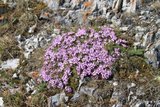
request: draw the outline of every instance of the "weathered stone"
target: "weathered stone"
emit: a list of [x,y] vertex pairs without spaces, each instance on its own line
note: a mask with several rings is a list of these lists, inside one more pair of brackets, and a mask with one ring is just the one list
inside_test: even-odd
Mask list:
[[89,96],[93,96],[93,92],[95,91],[95,88],[90,87],[92,88],[88,87],[81,87],[79,93],[81,93],[85,94]]
[[157,60],[157,53],[154,48],[150,50],[146,52],[145,52],[144,56],[148,59],[148,63],[152,65],[155,69],[156,68],[158,67]]
[[118,86],[118,82],[116,80],[114,83],[113,81],[113,86]]
[[135,29],[137,32],[146,32],[147,30],[147,28],[146,27],[136,26]]
[[137,9],[137,7],[141,6],[142,4],[141,0],[130,0],[130,5],[127,11],[129,13],[135,13]]
[[159,101],[156,105],[156,107],[160,107],[160,103]]
[[117,12],[120,12],[122,9],[123,4],[123,0],[114,0],[112,8],[114,10]]
[[137,103],[135,106],[136,107],[146,107],[145,104],[145,102],[140,102],[142,101],[138,102]]
[[80,96],[81,95],[77,92],[76,91],[71,99],[71,101],[75,101],[74,102],[79,100]]
[[121,32],[122,31],[126,31],[124,32],[128,31],[128,27],[120,27]]
[[[72,7],[72,9],[75,9],[75,8],[77,9],[81,7],[78,6],[80,2],[79,0],[71,0],[70,4],[71,3],[71,7]],[[78,7],[78,8],[77,7]]]
[[155,41],[160,40],[160,28],[155,35],[155,40],[154,38]]
[[63,92],[59,94],[57,94],[48,98],[48,107],[56,107],[63,103],[67,102],[68,100],[68,98],[64,92]]
[[134,83],[130,83],[132,84],[128,84],[127,87],[128,89],[136,87],[136,84]]
[[28,34],[29,33],[34,33],[35,30],[37,26],[37,24],[34,25],[29,28]]
[[156,23],[160,28],[160,19],[157,19]]
[[5,61],[0,65],[0,69],[16,69],[19,65],[19,63],[20,59],[12,59]]
[[154,42],[153,40],[155,39],[153,38],[154,36],[153,32],[148,32],[147,34],[143,36],[143,40],[142,45],[144,47],[146,47],[150,44]]
[[0,107],[4,107],[4,104],[3,97],[0,97]]
[[143,35],[144,34],[140,32],[135,35],[135,40],[136,42],[140,42]]
[[113,24],[113,25],[117,26],[121,26],[121,22],[122,24],[121,19],[119,19],[115,16],[113,16],[111,20],[111,21]]
[[119,103],[117,104],[115,104],[111,107],[123,107],[123,105]]
[[112,11],[108,12],[107,11],[106,17],[108,21],[112,20],[110,19],[116,14]]
[[17,73],[14,73],[12,77],[13,78],[15,79],[18,78]]
[[60,0],[43,0],[45,4],[46,3],[50,9],[57,10],[59,8]]

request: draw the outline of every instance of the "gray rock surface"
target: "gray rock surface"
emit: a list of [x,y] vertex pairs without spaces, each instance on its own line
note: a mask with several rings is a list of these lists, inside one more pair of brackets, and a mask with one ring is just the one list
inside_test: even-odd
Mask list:
[[18,67],[20,62],[19,63],[20,59],[11,59],[6,61],[5,61],[0,65],[0,69],[13,69],[13,70],[17,68]]
[[3,97],[0,97],[0,107],[4,107],[4,104]]
[[68,101],[68,96],[65,96],[67,95],[63,92],[60,93],[50,97],[49,99],[48,97],[48,103],[49,101],[48,106],[49,107],[55,107],[59,106],[59,105],[64,103]]

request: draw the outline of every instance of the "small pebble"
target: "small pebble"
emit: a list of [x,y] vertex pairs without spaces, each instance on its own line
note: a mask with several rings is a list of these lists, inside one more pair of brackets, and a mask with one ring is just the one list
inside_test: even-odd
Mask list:
[[113,86],[117,86],[118,84],[118,82],[113,82]]

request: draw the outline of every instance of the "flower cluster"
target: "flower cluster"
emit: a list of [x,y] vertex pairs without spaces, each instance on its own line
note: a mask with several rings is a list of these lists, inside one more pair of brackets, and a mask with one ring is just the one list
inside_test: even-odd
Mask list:
[[79,77],[80,78],[82,79],[87,76],[103,78],[104,79],[108,79],[112,73],[111,74],[111,69],[114,62],[119,58],[120,54],[120,49],[118,48],[114,48],[113,52],[111,54],[105,47],[106,44],[113,43],[119,45],[125,46],[126,41],[117,38],[114,32],[111,28],[105,27],[101,27],[101,30],[97,32],[93,29],[80,29],[76,32],[69,32],[55,37],[52,43],[46,51],[44,58],[44,61],[43,66],[41,70],[41,75],[43,79],[43,80],[48,82],[50,86],[62,89],[64,89],[68,92],[72,92],[72,87],[71,87],[69,82],[71,77],[73,76],[73,69]]

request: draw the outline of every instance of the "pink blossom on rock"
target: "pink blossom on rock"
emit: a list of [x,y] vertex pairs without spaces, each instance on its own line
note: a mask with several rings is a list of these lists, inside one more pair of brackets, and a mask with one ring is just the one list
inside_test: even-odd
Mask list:
[[41,76],[44,81],[48,82],[48,84],[52,87],[58,88],[61,89],[65,89],[66,92],[72,92],[72,88],[70,85],[70,78],[72,78],[74,73],[76,73],[78,77],[76,78],[80,78],[82,79],[88,76],[100,78],[104,79],[108,79],[112,74],[111,70],[112,66],[115,62],[120,56],[121,55],[120,50],[119,48],[114,48],[114,49],[111,55],[108,50],[105,49],[105,44],[108,43],[112,43],[112,42],[117,45],[122,45],[120,46],[126,47],[126,41],[122,39],[118,39],[115,34],[113,30],[113,29],[106,27],[101,27],[100,31],[96,32],[94,29],[85,30],[87,29],[80,29],[76,32],[70,32],[59,35],[53,39],[52,43],[48,48],[45,53],[43,66],[41,70]]

